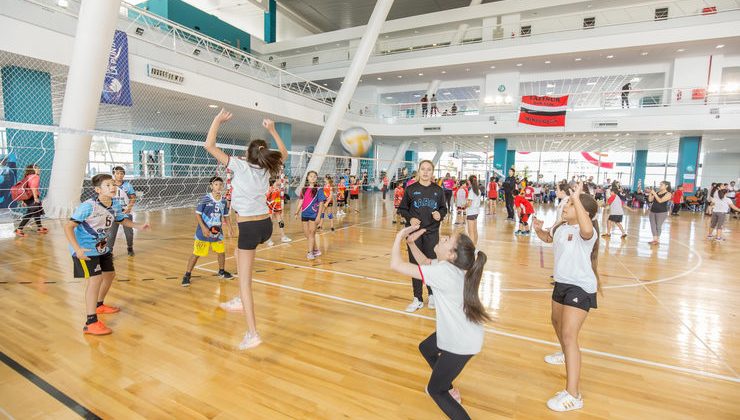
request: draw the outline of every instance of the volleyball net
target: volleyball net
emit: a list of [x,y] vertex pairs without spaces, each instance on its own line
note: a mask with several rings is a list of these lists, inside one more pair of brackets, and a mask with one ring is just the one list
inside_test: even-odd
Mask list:
[[[194,206],[202,196],[209,192],[209,179],[215,175],[230,180],[230,175],[224,166],[216,161],[204,148],[205,133],[197,140],[115,132],[71,130],[58,127],[0,121],[0,220],[19,219],[25,212],[23,203],[12,198],[11,188],[23,179],[26,168],[38,166],[41,180],[39,191],[42,201],[48,192],[54,157],[54,146],[59,140],[60,134],[72,132],[91,136],[92,140],[80,195],[81,202],[95,195],[91,182],[92,177],[98,174],[112,174],[114,168],[121,167],[125,172],[125,179],[131,183],[138,197],[133,210],[156,210]],[[359,181],[364,191],[377,190],[387,169],[392,165],[390,160],[325,155],[318,174],[320,184],[326,175],[331,175],[335,183],[353,174]],[[315,154],[305,152],[290,152],[280,177],[285,179],[286,194],[295,195],[310,160]],[[244,159],[249,139],[239,141],[217,142],[218,146],[227,154]],[[404,168],[411,169],[413,162],[399,162],[397,171],[399,179]],[[389,179],[393,179],[394,174],[389,174]]]

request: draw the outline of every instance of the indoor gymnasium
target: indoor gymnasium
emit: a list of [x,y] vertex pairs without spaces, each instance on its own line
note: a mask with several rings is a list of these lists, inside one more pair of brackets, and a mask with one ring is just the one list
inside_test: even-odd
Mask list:
[[740,286],[737,273],[740,239],[740,4],[737,0],[351,0],[0,0],[0,419],[174,419],[740,419]]

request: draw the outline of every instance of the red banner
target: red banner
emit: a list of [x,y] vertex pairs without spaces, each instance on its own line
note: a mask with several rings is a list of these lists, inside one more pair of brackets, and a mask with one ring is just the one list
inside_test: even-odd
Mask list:
[[563,126],[565,125],[565,112],[547,113],[531,112],[525,108],[521,108],[519,116],[518,122],[531,125],[544,127]]
[[528,96],[522,96],[521,103],[529,105],[547,107],[562,107],[567,106],[569,96],[567,95],[558,97],[542,96],[537,96],[532,95]]

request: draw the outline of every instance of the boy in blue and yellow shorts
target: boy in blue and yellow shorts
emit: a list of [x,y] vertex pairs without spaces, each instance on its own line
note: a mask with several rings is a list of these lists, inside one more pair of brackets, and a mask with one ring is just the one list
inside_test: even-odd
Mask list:
[[217,253],[219,266],[218,276],[228,279],[233,277],[231,273],[225,271],[225,254],[224,237],[222,229],[223,224],[227,225],[231,234],[231,225],[224,216],[229,216],[229,209],[226,198],[222,193],[224,186],[222,178],[215,176],[210,179],[211,193],[202,197],[196,208],[196,219],[198,223],[195,234],[194,249],[188,263],[187,270],[182,279],[181,286],[188,287],[191,283],[191,273],[200,256],[208,256],[210,248]]

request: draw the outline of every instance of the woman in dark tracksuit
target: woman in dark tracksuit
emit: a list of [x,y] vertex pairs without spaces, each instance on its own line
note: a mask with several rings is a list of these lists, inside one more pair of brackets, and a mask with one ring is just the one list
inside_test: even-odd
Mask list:
[[[439,242],[439,225],[447,213],[447,208],[444,190],[432,181],[434,169],[433,162],[426,160],[420,162],[418,173],[418,181],[408,186],[405,190],[403,198],[398,209],[399,214],[406,220],[406,226],[417,225],[426,230],[415,242],[424,255],[431,259],[437,259],[433,249]],[[414,312],[419,309],[423,308],[423,281],[417,277],[412,279],[414,299],[406,308],[406,312]],[[431,288],[427,287],[429,295],[428,307],[434,310],[435,304]],[[418,263],[409,249],[409,259],[412,264]]]

